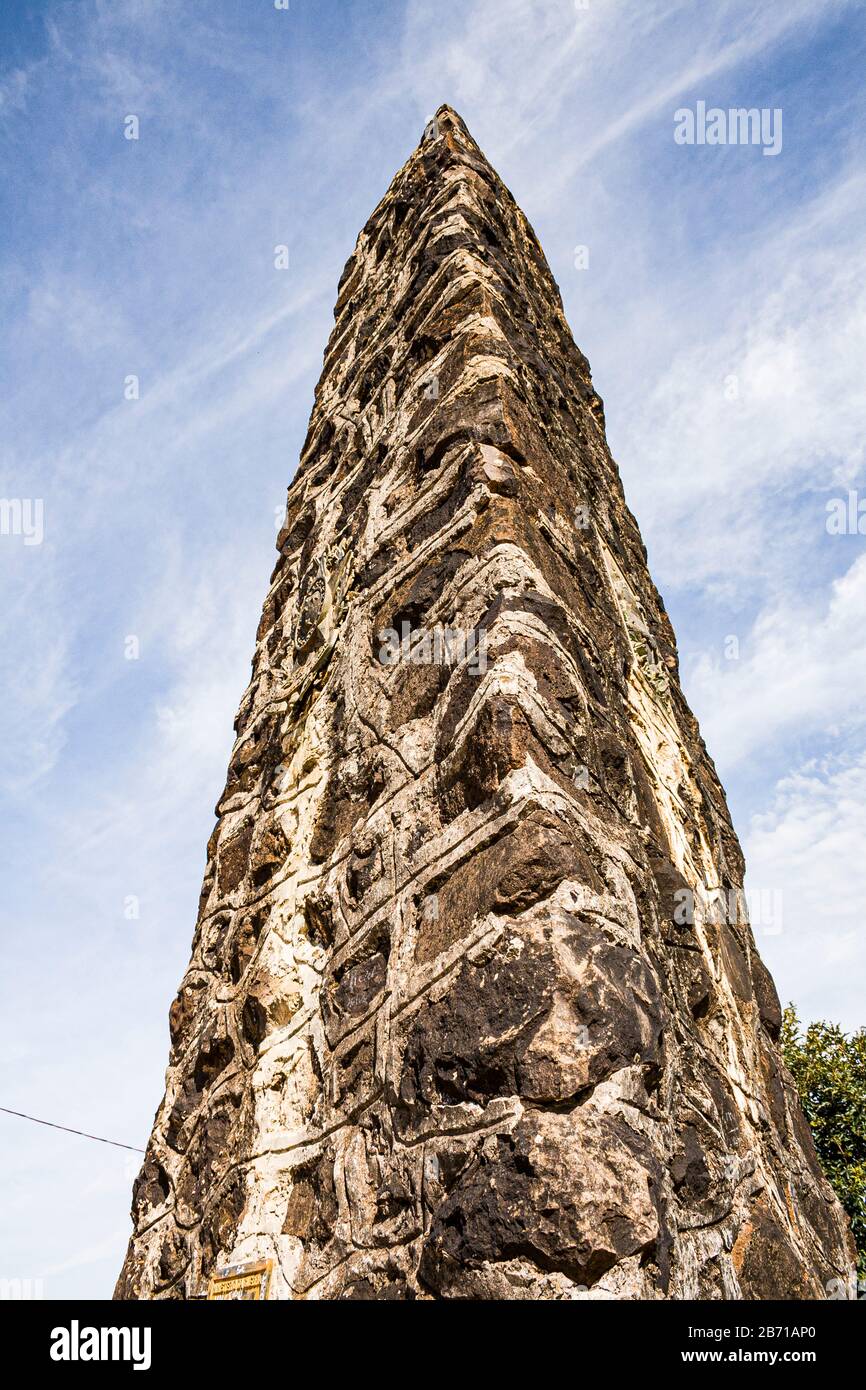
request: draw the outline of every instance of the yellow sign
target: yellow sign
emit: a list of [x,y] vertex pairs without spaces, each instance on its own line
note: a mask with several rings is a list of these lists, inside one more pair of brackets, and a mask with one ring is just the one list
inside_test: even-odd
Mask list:
[[235,1264],[217,1269],[209,1282],[207,1300],[264,1300],[268,1298],[268,1294],[273,1263],[270,1259],[252,1262]]

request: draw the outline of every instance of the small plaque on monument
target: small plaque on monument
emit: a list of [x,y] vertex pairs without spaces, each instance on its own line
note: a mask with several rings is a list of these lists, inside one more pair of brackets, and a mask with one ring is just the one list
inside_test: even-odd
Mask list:
[[268,1294],[273,1263],[270,1259],[251,1262],[232,1264],[217,1269],[209,1281],[207,1300],[264,1300],[268,1298]]

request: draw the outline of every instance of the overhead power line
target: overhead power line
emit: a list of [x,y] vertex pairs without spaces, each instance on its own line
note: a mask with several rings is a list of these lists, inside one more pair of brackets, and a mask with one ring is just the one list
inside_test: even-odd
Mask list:
[[0,1106],[0,1112],[12,1115],[39,1124],[116,1147],[139,1153],[145,1153],[143,1149],[65,1126],[61,1125],[4,1107]]

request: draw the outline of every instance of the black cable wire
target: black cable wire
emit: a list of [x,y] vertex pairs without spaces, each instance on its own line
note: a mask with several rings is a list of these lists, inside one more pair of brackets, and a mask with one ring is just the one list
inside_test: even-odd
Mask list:
[[115,1141],[40,1119],[36,1117],[0,1106],[0,1112],[5,1113],[66,1132],[117,1147],[144,1154],[145,1150]]

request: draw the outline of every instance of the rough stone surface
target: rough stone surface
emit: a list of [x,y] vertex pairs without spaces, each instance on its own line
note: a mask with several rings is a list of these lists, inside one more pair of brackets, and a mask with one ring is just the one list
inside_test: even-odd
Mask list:
[[[778,1048],[779,1003],[742,911],[743,860],[719,782],[678,682],[675,639],[605,441],[603,407],[563,315],[559,294],[533,231],[457,116],[443,107],[362,232],[344,273],[308,435],[292,487],[207,866],[190,964],[170,1013],[171,1055],[165,1092],[133,1199],[134,1232],[116,1294],[126,1298],[197,1298],[217,1262],[273,1259],[272,1297],[328,1299],[823,1298],[828,1279],[851,1276],[853,1253],[844,1217],[823,1176]],[[469,634],[464,650],[437,651],[436,629]],[[406,634],[405,649],[390,660],[382,633]]]

